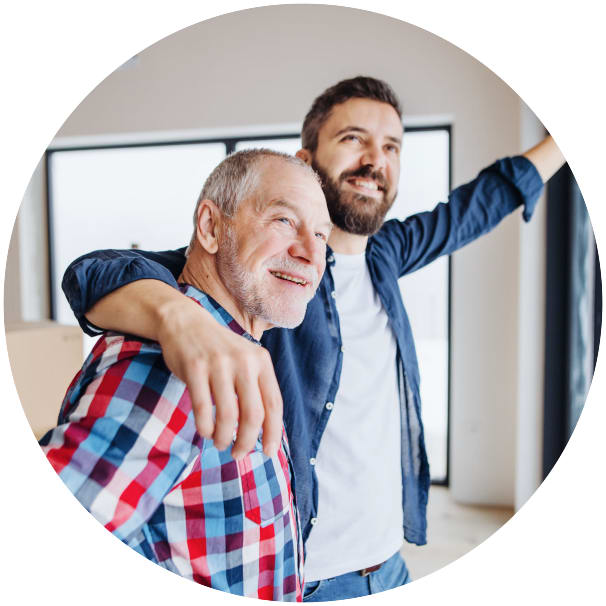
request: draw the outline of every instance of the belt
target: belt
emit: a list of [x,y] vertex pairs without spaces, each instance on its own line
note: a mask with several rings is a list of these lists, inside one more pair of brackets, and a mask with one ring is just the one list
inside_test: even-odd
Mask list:
[[358,573],[363,577],[367,576],[371,573],[376,571],[380,569],[384,562],[379,564],[359,570]]

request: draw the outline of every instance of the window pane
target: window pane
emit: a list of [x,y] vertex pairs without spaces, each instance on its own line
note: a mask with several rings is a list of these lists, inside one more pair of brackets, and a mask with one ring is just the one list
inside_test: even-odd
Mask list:
[[[400,279],[400,288],[415,338],[421,378],[421,393],[426,444],[433,480],[445,480],[447,472],[448,390],[448,312],[449,306],[448,257],[443,257],[424,268]],[[446,201],[449,193],[449,134],[447,130],[406,132],[403,141],[399,194],[387,218],[398,218],[403,219],[412,214],[431,209],[440,201]]]
[[294,138],[276,139],[262,139],[246,141],[239,141],[236,145],[236,152],[245,149],[257,148],[261,147],[294,155],[297,151],[301,149],[301,141],[300,137],[292,137]]
[[[193,209],[203,183],[211,171],[225,156],[226,146],[221,142],[51,152],[49,164],[52,202],[51,224],[55,318],[61,323],[76,323],[60,288],[61,278],[68,264],[78,256],[94,249],[138,247],[151,250],[167,249],[187,245],[191,234]],[[426,440],[433,480],[446,478],[448,405],[448,261],[445,257],[400,281],[401,292],[411,320],[419,360]],[[401,161],[402,168],[397,199],[387,218],[404,218],[416,212],[431,209],[436,203],[447,199],[449,175],[449,134],[447,130],[425,131],[405,132]],[[294,155],[301,147],[300,137],[238,141],[235,150],[264,147]],[[85,345],[85,354],[92,346],[92,338]]]
[[192,231],[192,217],[198,195],[208,174],[225,156],[225,144],[191,144],[63,151],[52,152],[50,156],[50,175],[52,208],[51,231],[52,235],[53,287],[56,320],[62,323],[74,324],[75,320],[60,287],[62,276],[69,263],[82,254],[98,248],[125,248],[138,247],[150,250],[160,250],[180,247],[188,244]]

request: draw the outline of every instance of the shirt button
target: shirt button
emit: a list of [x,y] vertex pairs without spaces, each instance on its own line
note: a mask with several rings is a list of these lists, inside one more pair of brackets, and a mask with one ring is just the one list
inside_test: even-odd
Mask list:
[[328,410],[332,410],[334,408],[334,404],[331,402],[327,402],[326,405],[326,409]]
[[334,257],[332,254],[328,256],[327,259],[328,262],[331,263],[334,261]]
[[343,352],[344,352],[344,346],[341,346],[340,351]]
[[312,457],[309,461],[310,465],[314,466],[316,463],[316,458]]
[[314,526],[317,524],[318,520],[318,519],[314,517],[313,519],[312,517],[310,521],[313,527]]
[[336,295],[335,291],[332,291],[331,293],[331,297],[334,299],[336,299]]

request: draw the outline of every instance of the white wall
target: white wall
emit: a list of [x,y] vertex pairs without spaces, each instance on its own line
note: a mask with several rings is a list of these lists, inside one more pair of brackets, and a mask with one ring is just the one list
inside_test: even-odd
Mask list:
[[[527,501],[541,481],[542,474],[543,420],[546,289],[546,246],[547,242],[546,225],[547,206],[543,195],[536,209],[533,221],[522,226],[520,237],[520,284],[518,338],[519,342],[518,371],[519,375],[518,388],[516,478],[514,506],[517,510]],[[537,143],[544,135],[544,128],[526,105],[522,106],[522,127],[521,131],[522,147],[527,148]]]
[[13,325],[22,321],[21,280],[21,265],[19,255],[20,242],[19,231],[20,222],[18,217],[14,226],[9,245],[9,249],[6,268],[4,300],[4,321],[7,326]]
[[35,168],[23,198],[13,230],[7,262],[7,271],[5,291],[5,320],[7,324],[25,321],[35,321],[48,318],[50,313],[49,300],[47,217],[46,204],[46,181],[44,164],[42,159]]
[[[387,80],[401,97],[407,117],[450,115],[453,120],[453,182],[455,186],[475,176],[478,170],[498,157],[521,151],[521,132],[524,128],[520,101],[510,88],[475,60],[439,38],[401,22],[367,12],[334,7],[302,5],[254,9],[224,16],[193,26],[142,51],[134,62],[108,76],[71,114],[57,135],[61,137],[84,137],[213,128],[300,122],[314,97],[326,87],[344,78],[366,73]],[[519,216],[513,216],[489,236],[455,255],[453,263],[452,385],[451,398],[451,485],[454,496],[462,501],[513,505],[515,497],[517,414],[520,391],[519,357],[520,337],[522,226]],[[543,285],[524,280],[524,299],[536,301]],[[28,229],[42,235],[44,219],[40,197],[38,226],[30,221]],[[44,312],[45,302],[40,301],[37,312]]]

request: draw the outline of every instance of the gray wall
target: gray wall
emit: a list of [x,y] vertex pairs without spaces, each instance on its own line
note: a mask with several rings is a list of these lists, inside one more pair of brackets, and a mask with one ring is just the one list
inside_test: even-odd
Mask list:
[[[78,105],[57,136],[85,141],[98,135],[118,138],[126,133],[142,136],[177,131],[300,122],[313,98],[328,86],[343,78],[365,73],[387,80],[401,97],[407,119],[426,121],[447,117],[453,124],[453,185],[472,179],[480,168],[501,156],[517,153],[539,135],[537,122],[512,90],[486,68],[452,45],[422,30],[384,16],[356,10],[322,6],[280,6],[249,10],[224,16],[188,28],[145,49],[133,61],[111,74]],[[521,351],[540,371],[543,345],[537,330],[529,337],[521,328],[520,310],[542,299],[544,268],[538,251],[522,244],[529,236],[516,213],[490,235],[456,254],[453,263],[452,385],[451,400],[451,488],[459,501],[513,505],[527,498],[539,480],[532,474],[524,479],[519,458],[541,442],[537,418],[542,405],[542,376],[520,375]],[[37,216],[39,222],[20,222],[20,241],[37,242],[44,232],[43,196],[38,172],[34,196],[26,202],[28,217]],[[24,251],[38,269],[31,272],[29,291],[43,293],[46,259]],[[518,412],[522,403],[533,412],[534,424]],[[41,295],[36,307],[42,315],[47,304]],[[541,216],[533,229],[541,231]],[[535,327],[543,321],[538,311]]]

